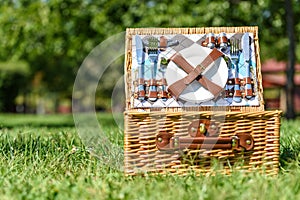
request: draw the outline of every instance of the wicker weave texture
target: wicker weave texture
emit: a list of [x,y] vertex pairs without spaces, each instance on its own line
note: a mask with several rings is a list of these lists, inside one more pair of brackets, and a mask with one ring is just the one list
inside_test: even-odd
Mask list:
[[[125,157],[125,174],[136,174],[140,172],[159,173],[168,173],[185,174],[192,171],[198,174],[202,174],[211,173],[215,171],[222,173],[228,174],[234,169],[245,170],[246,172],[257,171],[261,171],[267,174],[277,174],[279,167],[279,143],[280,111],[242,112],[219,112],[148,112],[142,113],[128,110],[125,114],[125,139],[124,143]],[[161,131],[165,131],[170,133],[175,136],[184,137],[189,137],[188,132],[188,126],[193,119],[203,119],[216,120],[220,122],[220,130],[219,137],[225,137],[232,136],[237,133],[244,133],[251,134],[254,139],[254,149],[246,152],[236,152],[233,150],[215,149],[211,150],[207,149],[191,150],[176,150],[171,152],[158,150],[156,146],[156,135]],[[217,171],[213,166],[215,159],[220,165]]]
[[[183,175],[192,172],[198,174],[212,174],[216,172],[230,174],[234,169],[243,170],[246,172],[259,171],[271,175],[278,174],[279,166],[280,111],[264,111],[264,106],[262,80],[259,43],[257,26],[249,27],[213,27],[191,28],[127,28],[126,33],[125,60],[124,68],[125,78],[126,110],[124,114],[125,123],[124,138],[124,156],[125,174],[132,175],[145,172],[150,173],[171,173]],[[213,33],[218,34],[223,32],[228,33],[253,33],[254,47],[256,64],[257,86],[256,90],[260,104],[259,106],[229,106],[225,107],[219,106],[180,107],[170,108],[133,108],[132,103],[132,95],[131,85],[133,82],[131,75],[132,67],[132,44],[133,36],[137,34],[142,35],[203,34]],[[171,133],[173,137],[189,138],[188,127],[194,119],[205,119],[217,121],[220,126],[219,137],[231,137],[239,133],[249,134],[253,137],[254,143],[254,148],[250,151],[244,151],[240,152],[230,149],[188,149],[169,151],[159,150],[156,145],[156,136],[161,132]],[[218,163],[217,167],[214,163]]]

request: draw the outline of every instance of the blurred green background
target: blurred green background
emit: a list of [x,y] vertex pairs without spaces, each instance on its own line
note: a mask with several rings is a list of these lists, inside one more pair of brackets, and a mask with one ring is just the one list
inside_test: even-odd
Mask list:
[[[300,0],[258,0],[254,1],[238,0],[225,1],[221,0],[205,0],[199,1],[193,0],[105,0],[7,0],[0,4],[0,112],[38,113],[62,113],[71,112],[72,90],[77,71],[83,60],[93,48],[112,35],[125,31],[127,27],[198,27],[221,26],[259,26],[260,49],[262,63],[272,59],[286,63],[290,57],[288,52],[292,40],[294,46],[295,62],[299,62],[300,47],[296,45],[299,41],[300,22],[297,18],[300,14]],[[108,70],[105,75],[111,81],[102,81],[97,92],[96,106],[97,110],[109,111],[111,107],[110,98],[114,86],[123,73],[123,62],[116,63],[113,70]],[[284,107],[280,90],[284,89],[284,85],[274,85],[265,89],[265,98],[271,100],[266,102],[275,102],[269,108]],[[292,29],[294,36],[290,41],[288,36],[291,30],[288,26],[287,16],[294,16]],[[284,70],[279,73],[285,74]],[[295,97],[297,102],[297,91]]]

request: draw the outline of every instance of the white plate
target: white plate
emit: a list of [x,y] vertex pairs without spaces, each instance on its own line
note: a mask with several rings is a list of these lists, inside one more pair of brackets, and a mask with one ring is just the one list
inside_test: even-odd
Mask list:
[[[214,83],[218,85],[223,88],[224,88],[228,78],[228,70],[227,65],[224,59],[221,57],[214,62],[210,64],[202,74]],[[197,103],[208,101],[214,98],[213,94],[206,89],[197,81],[194,81],[180,94],[179,99],[190,102]],[[191,46],[179,52],[190,64],[194,67],[201,63],[209,54],[212,50],[208,48],[200,46],[200,45],[195,43]],[[168,65],[166,73],[166,77],[168,85],[170,85],[179,80],[187,76],[187,73],[183,71],[180,67],[175,64],[175,63],[171,61]]]

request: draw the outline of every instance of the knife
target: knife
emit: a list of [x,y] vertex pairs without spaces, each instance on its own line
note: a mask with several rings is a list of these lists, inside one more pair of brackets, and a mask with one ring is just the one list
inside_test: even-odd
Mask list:
[[235,71],[234,80],[234,88],[233,101],[239,103],[242,101],[241,94],[240,86],[239,71],[239,67],[240,49],[240,40],[231,40],[231,44],[230,53],[233,66]]
[[138,78],[137,76],[138,82],[138,99],[140,100],[144,100],[145,98],[145,94],[144,77],[144,66],[145,58],[143,50],[143,43],[141,38],[139,35],[135,35],[136,48],[136,52],[138,67]]
[[244,61],[244,65],[246,69],[246,76],[244,80],[245,80],[245,97],[248,99],[252,98],[253,94],[251,82],[250,65],[250,43],[249,34],[247,31],[242,37],[242,45],[243,49],[242,49]]

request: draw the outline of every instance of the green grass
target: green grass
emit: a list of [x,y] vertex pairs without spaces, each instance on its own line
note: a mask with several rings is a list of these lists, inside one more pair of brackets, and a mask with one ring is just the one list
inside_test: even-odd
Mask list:
[[[300,170],[299,163],[300,141],[300,121],[282,121],[281,134],[281,153],[280,158],[281,168],[278,176],[271,177],[256,173],[246,175],[241,172],[235,172],[230,176],[221,175],[196,177],[192,174],[183,177],[175,175],[161,176],[144,176],[126,177],[122,172],[107,164],[106,160],[92,156],[82,143],[76,132],[71,115],[36,116],[32,115],[0,115],[0,199],[104,199],[212,199],[258,199],[287,199],[291,200],[300,199]],[[122,134],[115,125],[112,116],[101,113],[98,117],[102,123],[104,132],[113,144],[122,147]],[[107,159],[116,160],[114,156],[119,155],[117,151],[116,154],[109,154]]]

